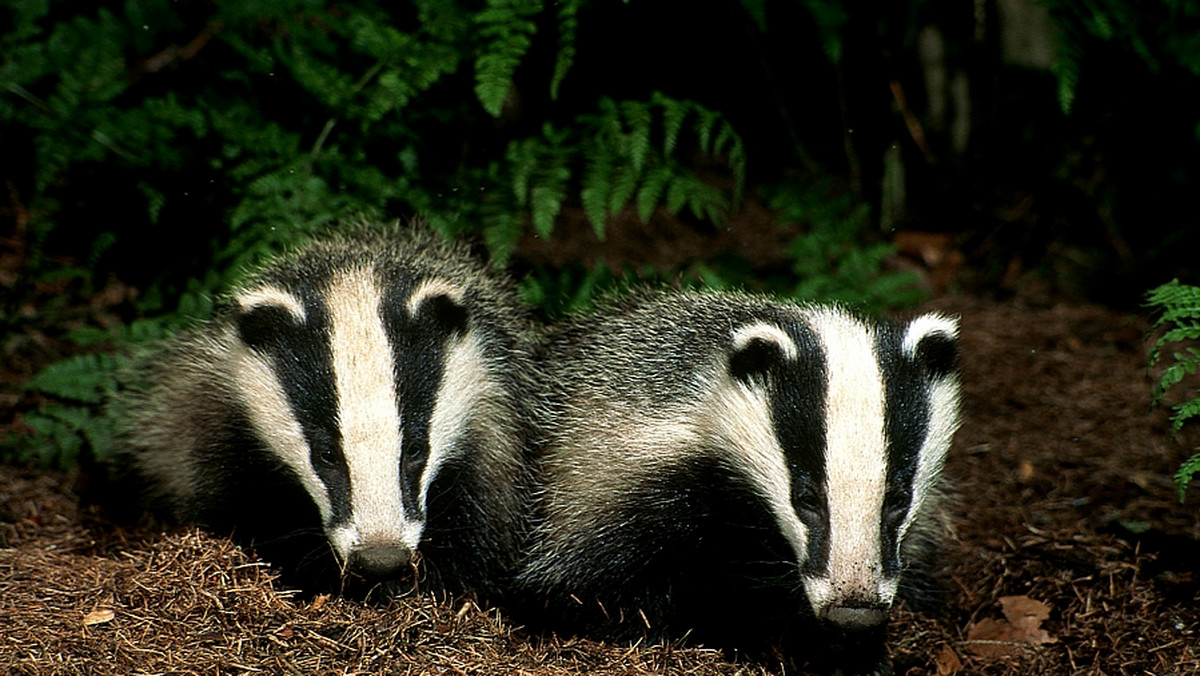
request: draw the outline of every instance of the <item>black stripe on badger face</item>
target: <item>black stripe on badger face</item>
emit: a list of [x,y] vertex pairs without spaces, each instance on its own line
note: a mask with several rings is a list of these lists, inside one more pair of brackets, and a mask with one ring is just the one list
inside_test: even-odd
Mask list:
[[937,314],[926,314],[902,326],[888,325],[879,329],[877,349],[886,386],[886,434],[888,441],[888,492],[885,499],[882,523],[886,573],[897,576],[903,563],[899,559],[900,543],[941,470],[953,434],[959,424],[957,371],[958,363],[957,322]]
[[428,280],[413,289],[394,286],[384,302],[386,321],[395,357],[396,396],[402,404],[402,424],[405,431],[405,447],[400,469],[404,509],[409,518],[423,521],[426,517],[425,490],[437,466],[431,467],[431,426],[443,381],[448,352],[452,342],[466,335],[468,328],[468,313],[462,302],[462,290],[437,280]]
[[881,517],[882,560],[884,575],[894,576],[900,573],[899,541],[912,506],[914,481],[920,459],[920,452],[928,433],[929,399],[925,378],[919,364],[903,351],[904,336],[900,327],[890,324],[878,326],[876,337],[876,348],[885,390],[885,419],[884,428],[887,445],[886,490]]
[[[785,329],[766,323],[746,325],[736,332],[729,359],[730,375],[769,398],[771,430],[783,458],[788,480],[788,510],[781,504],[774,507],[781,530],[803,540],[792,545],[804,551],[800,561],[802,574],[816,574],[827,566],[829,521],[827,506],[825,460],[826,434],[823,410],[827,387],[827,368],[816,336],[804,323],[790,322]],[[756,473],[763,476],[773,470],[764,469]],[[791,521],[798,517],[800,525]]]
[[328,339],[329,317],[314,287],[303,285],[290,292],[270,286],[244,291],[237,299],[239,310],[235,324],[240,341],[258,357],[254,360],[243,360],[239,372],[243,392],[251,418],[269,447],[299,478],[320,509],[325,524],[341,523],[349,519],[349,479],[342,451],[342,440],[337,418],[337,396],[333,377],[333,359]]

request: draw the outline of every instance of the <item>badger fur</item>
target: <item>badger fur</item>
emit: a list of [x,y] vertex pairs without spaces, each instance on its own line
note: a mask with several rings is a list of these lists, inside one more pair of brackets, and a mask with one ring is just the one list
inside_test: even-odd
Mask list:
[[747,294],[641,291],[584,318],[571,319],[552,330],[541,349],[544,402],[538,417],[541,434],[537,450],[543,486],[532,547],[519,576],[530,622],[559,630],[618,640],[689,637],[711,645],[737,649],[785,645],[791,652],[828,653],[837,666],[851,671],[887,671],[889,663],[882,636],[889,607],[909,590],[944,525],[937,479],[958,421],[957,320],[929,313],[902,324],[867,320],[838,307],[793,305]]
[[475,260],[463,245],[444,242],[422,229],[365,228],[314,243],[263,267],[226,297],[212,320],[178,336],[140,362],[134,374],[141,385],[122,394],[113,406],[119,427],[117,465],[123,484],[134,483],[148,507],[171,518],[234,534],[284,570],[286,580],[312,589],[357,579],[389,583],[397,591],[420,589],[493,593],[506,586],[516,561],[528,494],[524,431],[527,363],[526,318],[509,283]]

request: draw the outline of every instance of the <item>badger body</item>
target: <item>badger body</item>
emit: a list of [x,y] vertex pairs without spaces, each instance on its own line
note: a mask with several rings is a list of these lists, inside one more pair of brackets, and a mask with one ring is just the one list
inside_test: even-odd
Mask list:
[[517,559],[528,495],[524,421],[527,321],[511,286],[458,246],[424,231],[362,227],[345,236],[319,241],[266,265],[227,296],[211,321],[175,337],[140,361],[134,372],[137,385],[116,399],[118,485],[134,486],[146,507],[175,520],[197,523],[247,542],[284,571],[285,580],[313,590],[363,580],[402,592],[412,589],[491,594],[504,590]]
[[541,484],[534,541],[519,577],[529,622],[558,630],[617,640],[687,637],[716,647],[751,650],[769,644],[811,654],[825,652],[850,671],[886,670],[888,662],[882,639],[889,606],[913,588],[943,525],[938,476],[958,422],[957,321],[932,313],[901,324],[871,321],[835,307],[794,305],[746,294],[641,291],[588,316],[569,320],[552,330],[541,349],[543,403],[538,414]]

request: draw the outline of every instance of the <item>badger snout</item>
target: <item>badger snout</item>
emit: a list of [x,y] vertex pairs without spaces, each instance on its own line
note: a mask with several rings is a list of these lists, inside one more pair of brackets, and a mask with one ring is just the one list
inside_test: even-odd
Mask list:
[[889,608],[882,604],[860,603],[851,602],[846,604],[832,605],[825,608],[821,619],[840,628],[850,630],[864,630],[883,625],[887,620]]
[[382,578],[392,576],[408,566],[412,558],[412,553],[405,545],[398,543],[365,545],[354,549],[347,558],[347,565],[350,570],[368,577]]
[[850,567],[851,571],[859,574],[847,580],[847,576],[807,578],[805,584],[814,615],[823,623],[838,630],[853,632],[860,632],[882,627],[886,624],[892,602],[895,597],[898,581],[894,578],[876,575],[877,568],[867,567]]

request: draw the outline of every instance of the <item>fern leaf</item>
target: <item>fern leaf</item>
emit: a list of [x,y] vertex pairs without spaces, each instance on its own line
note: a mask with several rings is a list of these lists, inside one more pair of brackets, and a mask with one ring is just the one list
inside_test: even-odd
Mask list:
[[1189,484],[1194,475],[1200,473],[1200,452],[1184,461],[1174,476],[1180,502],[1184,502]]
[[494,117],[499,117],[505,102],[513,88],[513,75],[532,43],[532,35],[536,33],[536,24],[531,18],[542,10],[542,0],[490,0],[487,8],[477,15],[475,21],[483,40],[482,53],[478,55],[475,62],[476,78],[475,93],[483,108]]
[[607,207],[608,199],[608,182],[603,175],[594,170],[589,172],[584,182],[580,195],[584,211],[598,238],[604,241],[608,215]]
[[741,0],[741,6],[754,23],[760,33],[765,33],[767,29],[766,20],[766,7],[765,9],[766,0]]
[[657,92],[652,96],[652,102],[663,109],[663,127],[664,133],[663,150],[664,156],[670,156],[675,150],[682,127],[689,110],[688,106],[683,102],[672,100]]
[[558,51],[550,84],[550,96],[552,100],[557,100],[560,87],[572,65],[576,54],[576,48],[575,44],[578,25],[577,15],[583,0],[561,0],[557,14],[558,22]]
[[1200,415],[1200,397],[1189,400],[1182,404],[1173,407],[1172,422],[1172,433],[1176,435],[1187,421]]
[[673,214],[678,214],[685,205],[688,198],[688,185],[686,180],[682,177],[676,176],[668,185],[666,193],[666,205],[668,210]]
[[626,136],[627,142],[626,154],[632,166],[634,175],[640,174],[651,152],[651,129],[653,121],[650,106],[640,102],[625,102],[622,107],[623,116],[629,127],[629,131]]
[[513,193],[519,207],[525,207],[533,175],[536,169],[539,155],[538,150],[538,141],[532,138],[510,142],[506,157],[509,165],[510,179]]
[[717,125],[718,119],[717,112],[697,107],[698,120],[695,123],[695,130],[699,143],[700,151],[706,154],[713,154],[713,129]]
[[534,188],[531,195],[532,221],[537,234],[544,239],[548,239],[552,233],[555,219],[560,212],[566,196],[566,179],[570,174],[564,169],[561,174],[556,175],[561,181],[543,184]]
[[713,223],[719,223],[723,221],[728,204],[724,198],[720,189],[715,186],[706,183],[694,177],[688,191],[688,209],[698,217]]
[[666,187],[673,175],[673,170],[668,166],[657,166],[646,175],[636,195],[636,207],[638,215],[642,222],[648,222],[654,209],[658,204]]
[[640,175],[637,167],[626,164],[617,168],[614,178],[609,190],[606,206],[608,213],[615,214],[622,210],[634,195],[639,182]]
[[1082,47],[1077,43],[1077,39],[1069,36],[1064,36],[1060,41],[1056,56],[1051,65],[1051,70],[1057,80],[1057,91],[1060,107],[1064,115],[1069,114],[1072,108],[1079,78],[1082,59]]
[[116,381],[116,373],[121,363],[115,355],[101,353],[79,355],[69,359],[51,364],[42,370],[30,381],[25,385],[26,389],[38,391],[61,399],[88,404],[100,404],[106,395],[115,389]]
[[501,211],[487,215],[483,230],[484,243],[491,256],[492,263],[498,266],[505,266],[512,254],[516,249],[522,230],[522,225],[516,215],[507,211]]
[[849,18],[842,3],[832,0],[806,0],[804,4],[816,21],[822,44],[827,58],[834,64],[840,64],[843,53],[843,43],[841,35],[841,30]]

